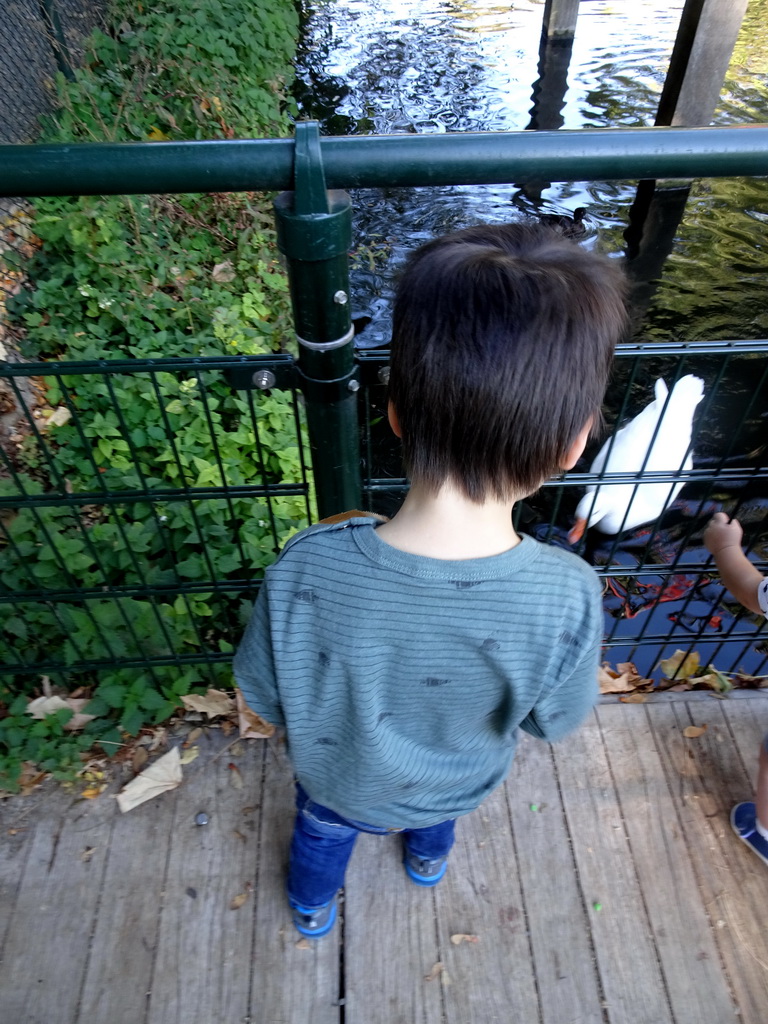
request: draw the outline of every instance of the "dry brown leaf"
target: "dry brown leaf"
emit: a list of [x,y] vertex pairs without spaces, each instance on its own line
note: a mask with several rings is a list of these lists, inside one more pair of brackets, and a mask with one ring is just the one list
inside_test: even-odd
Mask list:
[[240,831],[235,829],[232,834],[238,839],[244,842],[246,842],[246,836],[241,833]]
[[136,748],[133,753],[132,760],[132,766],[134,773],[138,773],[148,761],[149,757],[149,753],[145,747],[141,746]]
[[634,692],[629,694],[620,696],[619,701],[623,703],[628,703],[633,704],[646,702],[648,699],[648,694],[644,692]]
[[297,940],[294,945],[296,949],[303,950],[307,950],[311,948],[311,944],[308,939],[304,938]]
[[81,796],[86,799],[93,799],[99,796],[106,788],[106,784],[101,784],[99,785],[91,785],[81,792]]
[[234,701],[225,692],[213,689],[209,689],[204,695],[192,694],[180,697],[186,709],[206,714],[209,718],[230,714],[234,708]]
[[230,785],[234,788],[240,790],[242,789],[244,785],[242,775],[237,767],[234,763],[230,762],[228,766]]
[[463,933],[455,933],[450,936],[450,940],[453,945],[459,945],[464,942],[469,943],[477,943],[480,938],[476,935]]
[[177,788],[182,780],[182,771],[179,750],[176,746],[170,750],[127,784],[117,796],[118,806],[122,812],[126,812],[163,793]]
[[604,694],[621,693],[629,693],[641,689],[650,689],[654,686],[652,680],[641,676],[636,667],[633,663],[621,663],[617,666],[617,670],[612,669],[609,663],[603,662],[598,671],[598,680],[600,692]]
[[243,904],[247,901],[249,894],[248,892],[242,892],[234,897],[231,901],[229,906],[231,910],[236,910],[243,906]]
[[235,693],[238,718],[238,724],[241,738],[269,738],[275,733],[275,727],[266,721],[249,708],[239,688],[236,688]]
[[444,962],[437,961],[433,966],[428,974],[423,979],[428,982],[434,980],[439,976],[444,969]]
[[192,729],[182,744],[183,747],[187,748],[191,746],[200,738],[203,733],[203,728],[197,727]]
[[698,738],[706,732],[707,728],[707,724],[700,726],[693,726],[693,725],[686,727],[683,731],[683,735],[687,738]]
[[80,856],[80,860],[85,863],[89,862],[95,851],[96,847],[85,847]]

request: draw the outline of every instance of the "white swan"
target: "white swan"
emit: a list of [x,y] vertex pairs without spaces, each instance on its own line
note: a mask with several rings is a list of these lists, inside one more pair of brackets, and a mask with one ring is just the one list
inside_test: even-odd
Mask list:
[[[687,375],[677,380],[670,395],[664,380],[658,379],[655,384],[655,399],[617,433],[611,446],[611,438],[605,443],[591,465],[591,473],[634,473],[660,471],[672,472],[693,467],[690,446],[693,418],[696,407],[703,397],[703,380],[693,375]],[[576,521],[568,536],[571,543],[578,541],[588,527],[593,526],[602,533],[615,534],[657,519],[684,486],[682,481],[674,483],[609,484],[591,485],[575,510]]]

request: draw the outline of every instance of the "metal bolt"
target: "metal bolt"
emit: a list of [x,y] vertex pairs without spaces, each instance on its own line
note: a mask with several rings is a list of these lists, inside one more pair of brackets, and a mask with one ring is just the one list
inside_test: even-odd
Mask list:
[[199,812],[195,817],[195,824],[199,826],[208,825],[209,821],[208,815],[204,812]]
[[390,373],[390,368],[389,365],[379,368],[377,376],[381,384],[387,385],[389,383]]
[[348,390],[353,393],[357,392],[360,388],[360,382],[356,379],[351,379],[348,383]]
[[334,293],[333,299],[334,303],[342,306],[347,304],[348,300],[348,296],[346,292],[342,290],[339,290]]
[[276,376],[269,370],[264,369],[262,370],[257,370],[252,377],[252,381],[255,387],[262,390],[270,389],[276,384]]

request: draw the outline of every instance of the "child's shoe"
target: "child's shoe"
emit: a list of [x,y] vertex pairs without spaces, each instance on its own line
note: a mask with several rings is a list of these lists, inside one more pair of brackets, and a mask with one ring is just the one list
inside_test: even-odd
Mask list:
[[754,802],[743,802],[735,806],[731,812],[731,825],[738,837],[754,851],[761,860],[768,864],[768,841],[756,830],[756,810]]
[[328,904],[318,908],[305,908],[298,906],[292,906],[292,914],[294,926],[304,936],[311,938],[320,938],[329,932],[335,923],[337,915],[337,900],[335,896]]
[[443,877],[447,869],[447,856],[433,860],[422,859],[405,849],[403,862],[406,873],[415,884],[430,887],[436,885]]

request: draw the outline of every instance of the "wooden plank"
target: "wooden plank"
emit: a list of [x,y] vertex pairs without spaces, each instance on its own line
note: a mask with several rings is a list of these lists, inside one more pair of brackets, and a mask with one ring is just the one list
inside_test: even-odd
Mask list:
[[[419,887],[409,881],[402,866],[402,839],[398,836],[361,835],[358,840],[348,871],[345,897],[344,936],[345,1019],[352,1024],[439,1024],[443,1021],[442,995],[448,979],[440,972],[431,977],[436,963],[446,963],[438,944],[435,914],[435,890]],[[447,884],[447,877],[437,888]]]
[[4,957],[0,970],[0,1019],[28,1024],[71,1024],[76,1018],[95,917],[98,909],[115,808],[114,802],[105,797],[92,801],[75,800],[71,795],[60,793],[46,808],[29,847],[23,879],[5,944]]
[[284,749],[271,740],[266,751],[264,792],[261,812],[260,843],[252,988],[248,1019],[256,1024],[338,1024],[340,1016],[340,948],[344,924],[339,921],[331,933],[321,939],[302,942],[292,923],[285,893],[288,853],[294,818],[293,774]]
[[768,729],[768,695],[761,693],[749,701],[729,699],[724,707],[725,720],[751,783],[751,788],[745,789],[739,800],[754,800],[757,777],[759,751]]
[[78,1018],[84,1024],[107,1020],[114,1024],[143,1021],[151,984],[159,921],[159,910],[162,903],[176,792],[154,799],[126,813],[117,812],[105,871],[104,892],[96,925]]
[[[713,923],[715,939],[737,1003],[741,1024],[763,1024],[768,1003],[768,962],[762,910],[765,899],[766,876],[764,866],[732,835],[728,819],[730,807],[748,792],[750,783],[725,721],[725,710],[718,701],[708,705],[662,704],[646,707],[671,790],[675,794],[679,820],[707,910]],[[694,739],[685,739],[682,729],[691,724],[708,725],[704,735]]]
[[[627,838],[597,719],[593,713],[583,726],[562,743],[553,747],[560,786],[585,901],[590,909],[591,929],[608,1018],[612,1024],[672,1024],[673,1019],[643,896]],[[638,708],[624,707],[628,719]]]
[[541,1005],[542,1024],[564,1024],[576,1018],[582,1024],[598,1024],[603,1021],[603,1010],[587,912],[578,880],[572,845],[555,771],[551,746],[522,735],[511,775],[506,787],[518,860],[525,915],[530,933],[534,967]]
[[[241,1021],[247,1017],[253,949],[255,880],[258,861],[257,831],[249,829],[262,799],[264,744],[259,742],[242,743],[243,754],[237,757],[232,750],[215,760],[197,759],[186,772],[184,784],[176,791],[173,820],[168,822],[171,840],[146,1024],[209,1024],[213,1021]],[[195,825],[196,813],[205,812],[210,820],[206,826]],[[247,897],[240,909],[231,909],[232,899],[245,893]],[[234,788],[233,779],[242,782],[242,788]],[[239,774],[228,766],[236,763]]]
[[22,885],[24,873],[38,824],[44,813],[44,801],[49,802],[51,797],[38,791],[26,797],[17,796],[0,801],[0,963],[3,958],[4,945],[14,914],[17,899]]
[[[462,1024],[470,1020],[488,1022],[539,1021],[540,1012],[531,954],[526,907],[520,887],[520,869],[512,837],[509,812],[504,787],[500,787],[473,813],[459,820],[457,831],[457,841],[446,878],[436,890],[439,949],[451,984],[444,987],[445,1019],[448,1024]],[[478,942],[450,943],[454,934],[477,935]]]
[[597,714],[631,847],[669,995],[676,1024],[700,1024],[703,1020],[726,1021],[733,1017],[736,1006],[732,998],[678,819],[677,811],[644,709],[615,706],[599,708]]

